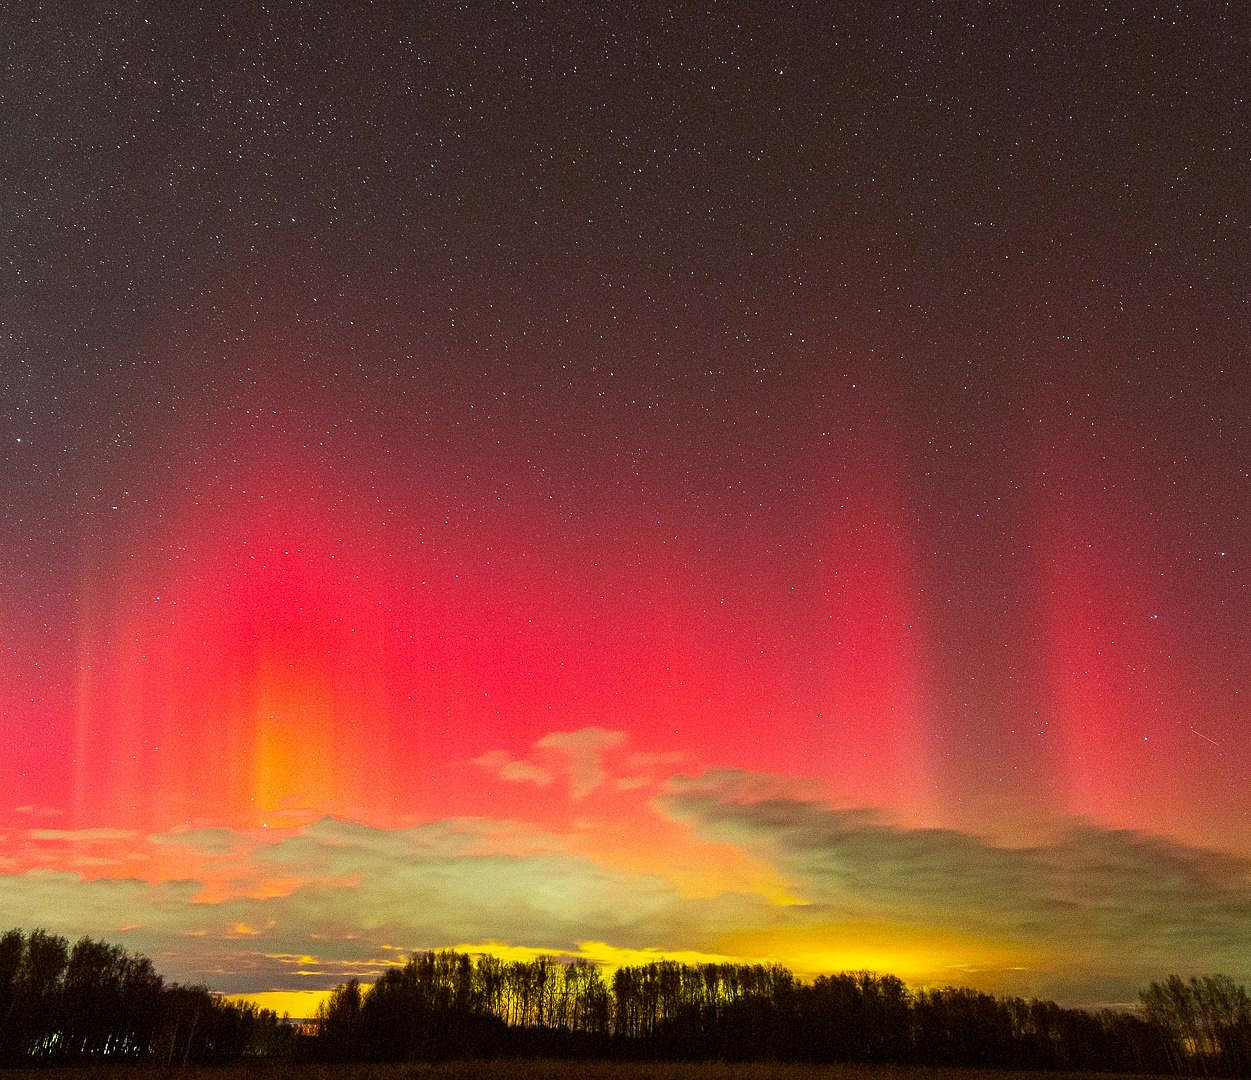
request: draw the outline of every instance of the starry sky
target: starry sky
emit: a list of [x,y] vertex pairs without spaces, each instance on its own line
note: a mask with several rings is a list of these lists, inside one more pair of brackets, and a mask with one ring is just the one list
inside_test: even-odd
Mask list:
[[1223,971],[1251,981],[1251,309],[1247,17],[1239,5],[1018,9],[976,4],[560,4],[162,5],[12,4],[0,18],[0,915],[6,923],[102,937],[151,954],[165,973],[303,1012],[324,988],[434,946],[591,957],[607,965],[658,956],[779,961],[806,975],[852,967],[1081,1003],[1123,1001],[1168,972]]

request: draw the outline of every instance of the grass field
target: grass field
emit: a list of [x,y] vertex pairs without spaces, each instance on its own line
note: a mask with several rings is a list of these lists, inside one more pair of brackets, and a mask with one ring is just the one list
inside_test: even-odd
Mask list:
[[501,1060],[494,1061],[363,1065],[239,1065],[216,1068],[198,1067],[165,1069],[156,1067],[116,1066],[69,1069],[21,1069],[4,1072],[4,1080],[104,1080],[111,1078],[139,1080],[168,1076],[186,1080],[583,1080],[799,1080],[1041,1080],[1116,1080],[1116,1074],[1026,1072],[911,1066],[805,1065],[750,1063],[579,1062],[573,1061]]

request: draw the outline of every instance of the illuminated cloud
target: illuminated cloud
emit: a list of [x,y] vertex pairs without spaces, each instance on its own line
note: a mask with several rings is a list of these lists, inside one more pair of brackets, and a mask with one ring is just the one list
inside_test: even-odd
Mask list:
[[571,798],[583,800],[603,784],[607,775],[604,763],[608,751],[624,746],[626,733],[595,727],[588,727],[576,730],[553,732],[533,742],[531,759],[517,759],[504,750],[491,750],[473,759],[472,763],[505,780],[547,786],[559,775],[568,781]]
[[1074,823],[1048,843],[1016,848],[998,846],[977,836],[954,831],[903,829],[859,811],[845,811],[791,799],[742,800],[742,776],[710,777],[674,783],[663,805],[699,829],[767,857],[793,882],[808,906],[783,913],[803,923],[880,924],[974,938],[1019,955],[1003,971],[969,970],[974,982],[1089,1002],[1094,994],[1128,999],[1148,980],[1172,971],[1231,971],[1244,979],[1251,975],[1251,860],[1130,832]]
[[514,758],[504,750],[495,750],[484,753],[471,762],[504,780],[519,783],[529,783],[541,786],[549,786],[555,779],[550,771],[531,762]]
[[[1251,863],[1236,857],[1091,825],[1074,825],[1047,843],[1010,849],[959,831],[906,829],[870,812],[841,810],[802,796],[802,784],[744,773],[714,772],[673,779],[654,805],[661,821],[775,867],[797,904],[734,875],[697,895],[661,873],[599,861],[568,837],[514,822],[455,818],[397,830],[328,818],[304,828],[257,835],[208,830],[148,836],[148,847],[183,854],[186,880],[88,879],[86,874],[37,868],[0,877],[0,905],[11,921],[76,936],[84,931],[147,952],[174,978],[202,981],[231,992],[320,990],[350,976],[372,978],[414,949],[443,947],[550,952],[610,964],[659,956],[782,962],[809,976],[827,970],[867,967],[896,972],[912,982],[965,984],[1080,1002],[1133,1000],[1139,987],[1170,972],[1227,971],[1239,979],[1251,978]],[[262,880],[287,883],[266,896],[206,887],[225,859],[241,863],[235,888]],[[78,837],[94,851],[101,837]]]
[[28,835],[32,840],[92,841],[134,841],[142,835],[135,829],[85,828],[68,830],[64,829],[30,829]]
[[622,746],[626,740],[625,733],[596,727],[589,727],[573,731],[552,733],[535,742],[536,749],[551,751],[566,758],[572,798],[579,800],[587,797],[605,781],[604,758],[608,751]]

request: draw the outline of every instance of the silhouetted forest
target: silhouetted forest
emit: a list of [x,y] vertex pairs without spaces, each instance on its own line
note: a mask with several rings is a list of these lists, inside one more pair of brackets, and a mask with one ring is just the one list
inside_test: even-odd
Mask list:
[[71,946],[65,938],[40,931],[11,930],[0,936],[0,1064],[8,1066],[36,1063],[83,1063],[104,1059],[169,1064],[230,1062],[244,1056],[290,1053],[296,1044],[295,1033],[272,1012],[227,1001],[203,987],[165,983],[148,958],[84,937]]
[[686,965],[668,961],[618,969],[609,979],[593,964],[541,958],[523,962],[447,951],[419,953],[366,987],[354,979],[336,988],[310,1023],[293,1025],[264,1010],[225,1001],[204,988],[166,984],[145,958],[84,937],[71,948],[63,937],[13,930],[0,937],[0,1061],[7,1065],[108,1059],[164,1063],[221,1062],[260,1057],[339,1061],[393,1061],[472,1057],[536,1057],[880,1063],[1251,1076],[1251,1001],[1245,988],[1225,976],[1171,977],[1144,990],[1139,1011],[1088,1011],[961,988],[911,990],[894,976],[852,971],[803,982],[784,967],[735,964]]

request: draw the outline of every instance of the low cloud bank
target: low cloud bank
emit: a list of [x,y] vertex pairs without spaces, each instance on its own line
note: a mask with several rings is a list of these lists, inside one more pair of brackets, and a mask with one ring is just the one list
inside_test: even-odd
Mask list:
[[[421,948],[495,943],[497,950],[543,950],[602,959],[660,954],[782,962],[802,973],[872,966],[918,982],[963,984],[1082,1003],[1131,1001],[1148,981],[1169,973],[1223,972],[1251,982],[1251,863],[1233,856],[1088,824],[1072,825],[1045,844],[1010,849],[973,834],[899,827],[869,811],[833,809],[791,782],[747,773],[711,772],[632,788],[605,763],[623,744],[613,733],[594,729],[545,739],[530,760],[481,757],[477,763],[507,781],[557,790],[545,777],[566,777],[565,797],[578,805],[585,835],[599,836],[616,818],[595,819],[597,789],[638,800],[628,840],[646,852],[648,825],[690,832],[692,851],[734,849],[774,869],[787,894],[734,879],[696,895],[672,874],[597,857],[578,836],[520,822],[465,817],[394,830],[329,818],[300,829],[265,833],[213,829],[136,836],[43,829],[5,838],[26,865],[0,876],[0,909],[10,924],[102,938],[148,953],[169,976],[233,992],[325,988],[351,976],[369,978]],[[118,847],[115,876],[100,871],[112,845]],[[622,772],[640,764],[620,754]]]

